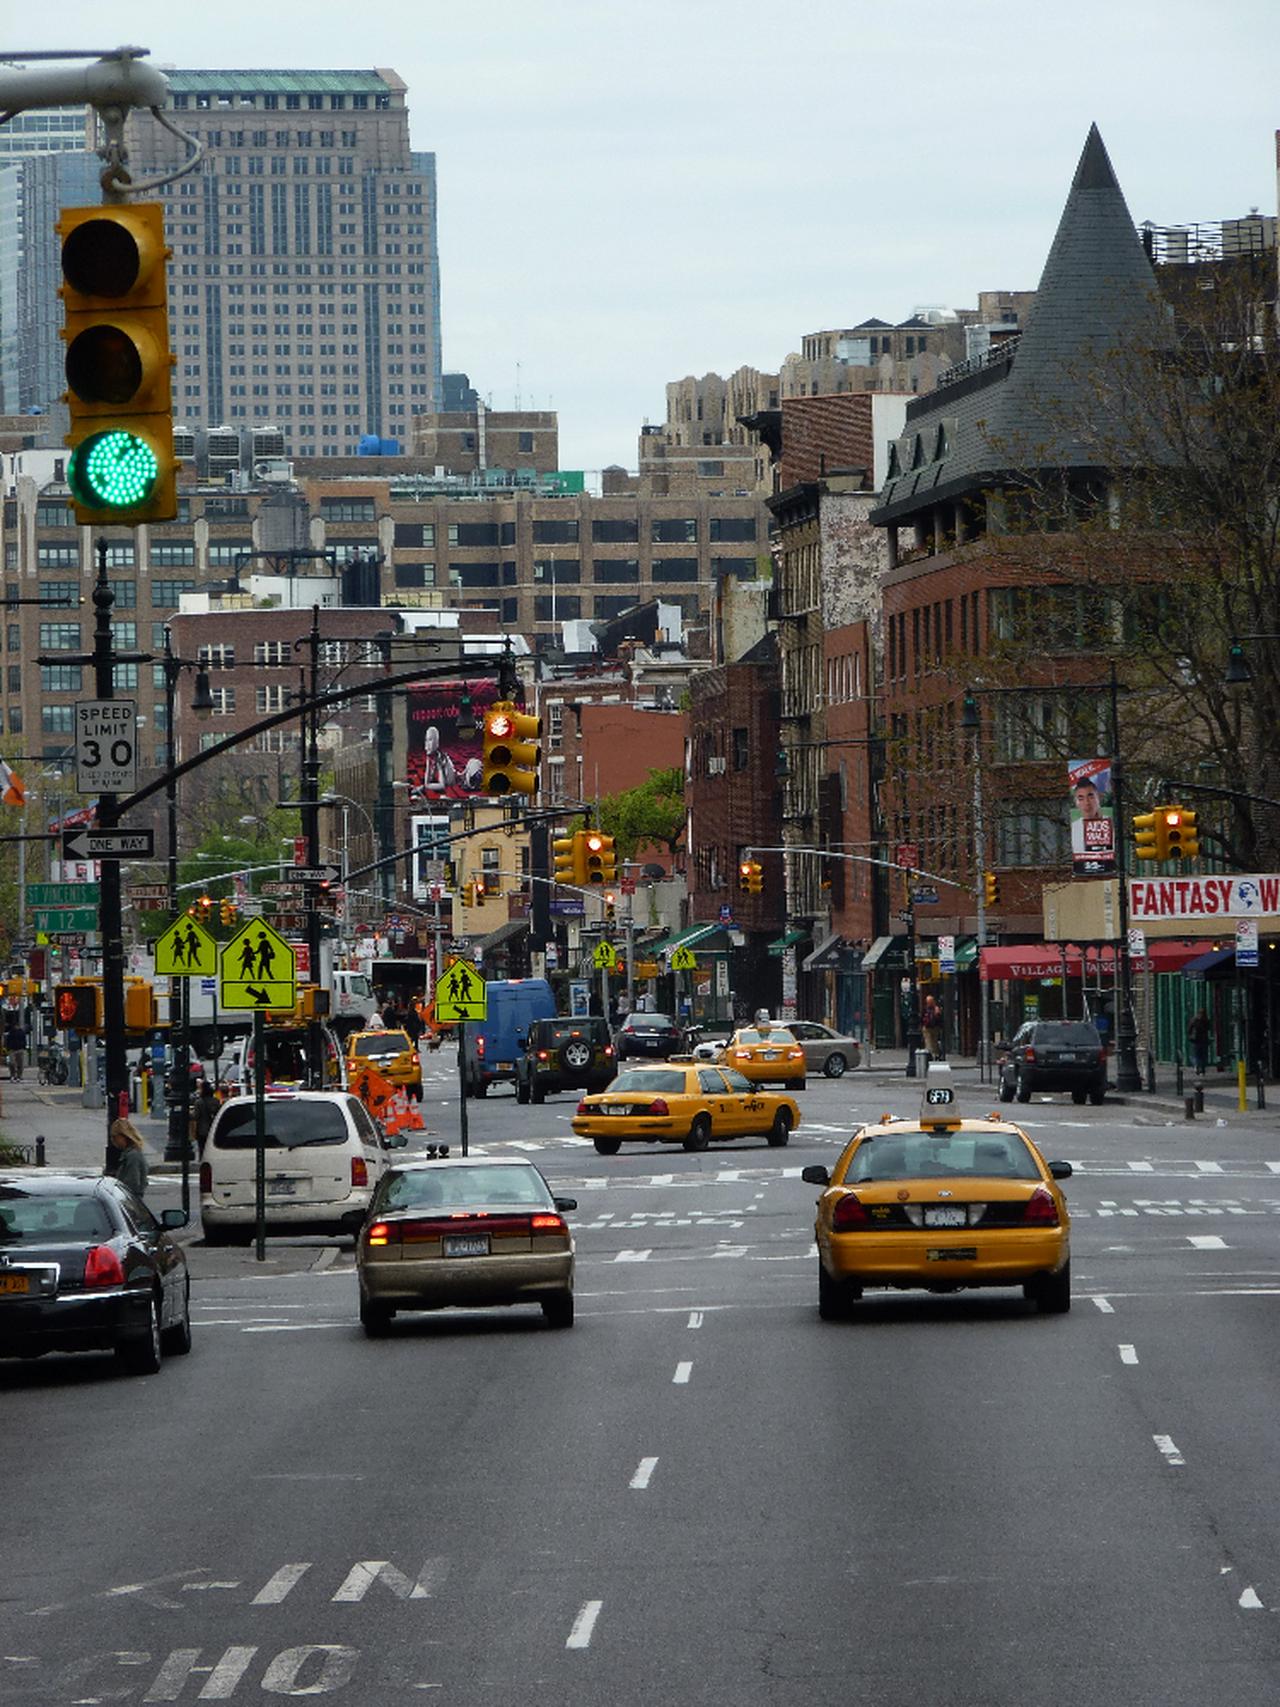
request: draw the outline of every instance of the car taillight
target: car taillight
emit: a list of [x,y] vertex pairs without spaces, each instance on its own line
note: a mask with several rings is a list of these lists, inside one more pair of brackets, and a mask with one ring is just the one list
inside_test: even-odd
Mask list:
[[582,1098],[576,1108],[575,1113],[580,1116],[590,1113],[586,1100]]
[[1024,1059],[1028,1062],[1035,1063],[1036,1056],[1034,1047],[1028,1046],[1025,1050],[1024,1055]]
[[124,1284],[123,1268],[117,1252],[109,1245],[91,1246],[86,1255],[84,1274],[84,1286],[93,1288],[119,1286]]
[[532,1233],[554,1233],[563,1234],[567,1232],[567,1227],[561,1216],[557,1214],[549,1214],[543,1213],[532,1215],[530,1223],[530,1228]]
[[739,1049],[734,1052],[735,1056],[738,1060],[749,1061],[751,1058],[749,1049]]
[[604,1047],[604,1054],[606,1058],[611,1058],[614,1054],[614,1049],[611,1044]]
[[1038,1186],[1027,1201],[1024,1212],[1024,1221],[1029,1224],[1042,1225],[1057,1225],[1059,1221],[1057,1205],[1052,1194],[1043,1186]]
[[366,1160],[362,1157],[351,1157],[351,1187],[365,1187],[368,1183],[368,1170]]
[[787,1059],[798,1059],[802,1057],[803,1051],[798,1047],[788,1049],[787,1054]]
[[545,1050],[537,1050],[537,1059],[540,1061],[547,1061],[549,1058],[549,1052]]
[[649,1107],[649,1111],[650,1115],[659,1116],[667,1116],[671,1113],[666,1099],[658,1098],[652,1101]]
[[199,1189],[201,1193],[206,1194],[211,1193],[213,1188],[212,1181],[212,1168],[210,1163],[204,1161],[199,1168]]
[[869,1225],[869,1217],[865,1207],[853,1193],[848,1193],[836,1204],[832,1218],[832,1231],[841,1231]]
[[485,1054],[485,1040],[483,1034],[476,1036],[476,1051],[479,1058],[483,1059]]
[[1099,1049],[1097,1056],[1099,1064],[1105,1064],[1107,1059],[1107,1055],[1105,1047]]
[[386,1246],[389,1241],[389,1229],[387,1223],[380,1221],[371,1224],[368,1228],[366,1234],[366,1243],[371,1246]]

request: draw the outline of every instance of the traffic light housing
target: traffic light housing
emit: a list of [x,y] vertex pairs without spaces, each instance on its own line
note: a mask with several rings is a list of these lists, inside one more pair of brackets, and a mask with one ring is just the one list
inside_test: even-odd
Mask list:
[[58,986],[54,993],[54,1009],[57,1023],[60,1027],[84,1033],[98,1033],[102,1030],[101,991],[97,985],[89,983]]
[[589,885],[602,885],[615,883],[617,875],[615,838],[598,830],[582,831],[584,854],[584,882]]
[[56,228],[62,240],[61,261],[67,401],[70,420],[67,478],[79,524],[133,524],[177,518],[171,375],[174,360],[169,347],[166,263],[168,256],[161,203],[122,203],[63,209]]
[[1140,860],[1154,860],[1162,857],[1156,812],[1152,811],[1133,815],[1132,822],[1134,833],[1136,858]]
[[219,913],[220,923],[225,927],[229,927],[235,924],[238,918],[238,908],[236,903],[228,898],[223,898],[219,905]]
[[606,891],[602,897],[603,905],[603,915],[606,923],[614,923],[616,916],[616,897],[613,891]]
[[467,907],[474,905],[474,886],[471,878],[462,882],[459,888],[458,895],[462,906]]
[[1181,813],[1181,850],[1183,858],[1194,858],[1200,856],[1201,851],[1198,835],[1197,812],[1193,809],[1182,808]]
[[991,907],[998,905],[1000,900],[1000,887],[998,874],[992,871],[988,871],[983,874],[983,890],[985,905]]
[[482,793],[492,796],[520,793],[531,796],[537,792],[540,751],[541,720],[520,712],[511,701],[495,701],[484,714]]
[[128,979],[124,988],[124,1023],[127,1031],[140,1032],[153,1030],[157,1023],[157,1004],[151,983],[143,979]]
[[552,843],[553,865],[553,879],[556,883],[573,886],[579,882],[577,852],[579,844],[577,834],[554,838]]
[[738,876],[738,887],[740,892],[746,894],[751,893],[751,878],[753,862],[748,860],[744,860],[739,863]]
[[763,870],[760,862],[753,859],[749,864],[749,891],[752,895],[761,893],[763,888]]

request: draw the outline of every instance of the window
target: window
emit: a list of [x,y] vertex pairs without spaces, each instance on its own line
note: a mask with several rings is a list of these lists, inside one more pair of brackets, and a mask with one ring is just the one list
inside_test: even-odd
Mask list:
[[554,599],[549,596],[540,596],[535,599],[535,620],[539,622],[560,622],[578,620],[581,614],[581,600],[578,596],[564,595],[557,595]]
[[109,585],[114,595],[114,609],[129,609],[136,608],[137,600],[137,581],[131,580],[110,580]]
[[692,543],[697,541],[697,520],[692,518],[682,519],[653,518],[651,522],[651,542],[656,543]]
[[132,541],[125,542],[113,541],[108,544],[106,557],[108,567],[133,567],[135,563],[135,548]]
[[989,595],[994,639],[1014,643],[1033,643],[1038,654],[1094,650],[1105,642],[1112,630],[1113,616],[1109,602],[1084,586],[1042,585],[1038,586],[993,589]]
[[46,704],[41,707],[41,732],[45,734],[69,734],[73,733],[74,706],[68,702],[63,704]]
[[742,772],[750,767],[750,747],[749,732],[746,727],[735,727],[732,731],[733,770]]
[[1002,762],[1062,760],[1106,751],[1108,710],[1103,694],[1090,695],[1077,689],[1066,691],[999,694],[994,701],[994,737],[996,758]]
[[20,624],[12,623],[7,625],[7,650],[11,652],[22,652],[22,637]]
[[1071,858],[1070,832],[1065,794],[1061,799],[1006,801],[1000,805],[996,828],[996,865],[1003,867],[1033,867],[1068,864]]
[[757,560],[752,557],[712,557],[711,562],[711,572],[713,580],[721,580],[732,578],[745,581],[754,580],[757,575]]
[[182,594],[192,592],[196,582],[192,579],[162,579],[152,581],[152,608],[177,607]]
[[42,501],[37,504],[36,517],[37,528],[66,527],[70,528],[76,525],[74,513],[69,504],[53,501]]
[[237,542],[211,541],[209,546],[208,557],[210,567],[234,567],[238,558],[251,556],[253,550],[252,541]]
[[281,711],[285,708],[287,689],[282,685],[277,686],[258,686],[255,691],[255,708],[260,713],[269,713]]
[[197,650],[197,662],[200,668],[211,671],[235,668],[235,650],[233,644],[214,644],[201,646]]
[[38,568],[80,568],[80,556],[78,544],[40,543],[37,547],[36,559]]
[[523,453],[532,453],[534,449],[534,433],[521,430],[518,434],[518,452]]
[[596,559],[593,568],[593,578],[597,584],[620,583],[638,583],[640,576],[640,568],[638,559]]
[[712,516],[709,525],[709,535],[711,542],[716,543],[756,541],[757,536],[757,526],[755,517],[718,517]]
[[[195,547],[193,542],[152,542],[149,553],[152,567],[186,567],[195,565]],[[184,590],[191,590],[195,583],[184,584]],[[153,590],[153,603],[157,601]]]
[[499,528],[497,523],[482,523],[450,522],[448,526],[448,543],[453,546],[465,547],[494,546],[499,545]]
[[227,687],[216,687],[211,689],[211,696],[213,703],[212,716],[227,716],[234,713],[236,690],[232,685]]
[[79,650],[81,643],[81,629],[79,623],[42,622],[39,626],[39,647],[41,651],[64,650]]
[[577,584],[581,578],[581,566],[576,559],[556,559],[535,559],[533,563],[533,581],[540,582],[562,584]]
[[556,519],[546,520],[534,519],[532,523],[532,541],[535,545],[542,544],[577,544],[579,537],[579,522],[575,519]]
[[322,498],[320,503],[321,517],[326,523],[335,522],[355,522],[359,523],[375,521],[375,503],[373,498],[352,499],[348,498]]
[[39,585],[39,597],[43,605],[50,607],[62,606],[71,607],[78,605],[80,598],[80,584],[74,581],[42,581]]
[[255,665],[270,667],[281,667],[291,662],[290,649],[284,641],[261,641],[255,643],[253,661]]
[[698,561],[696,557],[682,557],[678,558],[653,559],[651,574],[653,582],[666,581],[696,581],[698,577]]
[[129,690],[136,690],[138,686],[138,665],[134,663],[116,665],[113,671],[113,686],[116,691]]

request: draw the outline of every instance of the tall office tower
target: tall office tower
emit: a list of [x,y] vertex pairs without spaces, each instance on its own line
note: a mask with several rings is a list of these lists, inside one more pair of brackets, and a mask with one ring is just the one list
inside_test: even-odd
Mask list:
[[94,145],[93,118],[88,108],[78,106],[19,113],[0,127],[0,415],[39,410],[57,414],[65,382],[58,331],[63,319],[56,291],[61,279],[55,223],[61,206],[99,200],[99,163],[91,152]]
[[[405,84],[392,70],[168,70],[172,122],[205,145],[202,165],[162,190],[172,253],[170,295],[175,419],[190,428],[276,426],[290,455],[351,456],[368,435],[407,447],[412,413],[440,409],[441,371],[435,156],[410,150]],[[134,174],[151,176],[181,164],[187,150],[146,113],[133,113],[126,132]]]

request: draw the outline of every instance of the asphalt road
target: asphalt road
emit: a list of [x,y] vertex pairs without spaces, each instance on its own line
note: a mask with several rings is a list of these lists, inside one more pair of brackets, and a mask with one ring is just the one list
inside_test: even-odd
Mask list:
[[[1050,1099],[1015,1109],[1047,1154],[1071,1159],[1075,1304],[1068,1317],[1037,1317],[1016,1293],[871,1296],[851,1324],[818,1322],[808,1161],[832,1161],[852,1116],[915,1108],[911,1082],[865,1075],[805,1090],[805,1123],[784,1152],[748,1140],[695,1155],[640,1146],[603,1159],[570,1135],[571,1095],[524,1109],[504,1090],[468,1107],[473,1148],[531,1154],[557,1188],[577,1194],[577,1326],[553,1333],[533,1310],[401,1319],[386,1342],[361,1336],[349,1247],[322,1240],[275,1245],[264,1271],[248,1253],[192,1249],[197,1347],[143,1382],[93,1357],[0,1365],[8,1470],[0,1513],[7,1581],[0,1605],[0,1703],[251,1702],[326,1696],[348,1707],[397,1707],[407,1702],[637,1704],[866,1702],[867,1707],[1263,1707],[1280,1699],[1280,1360],[1275,1325],[1280,1289],[1280,1153],[1273,1134]],[[445,1138],[458,1117],[450,1060],[428,1063],[427,1120]],[[985,1113],[991,1095],[962,1084],[962,1100]]]

